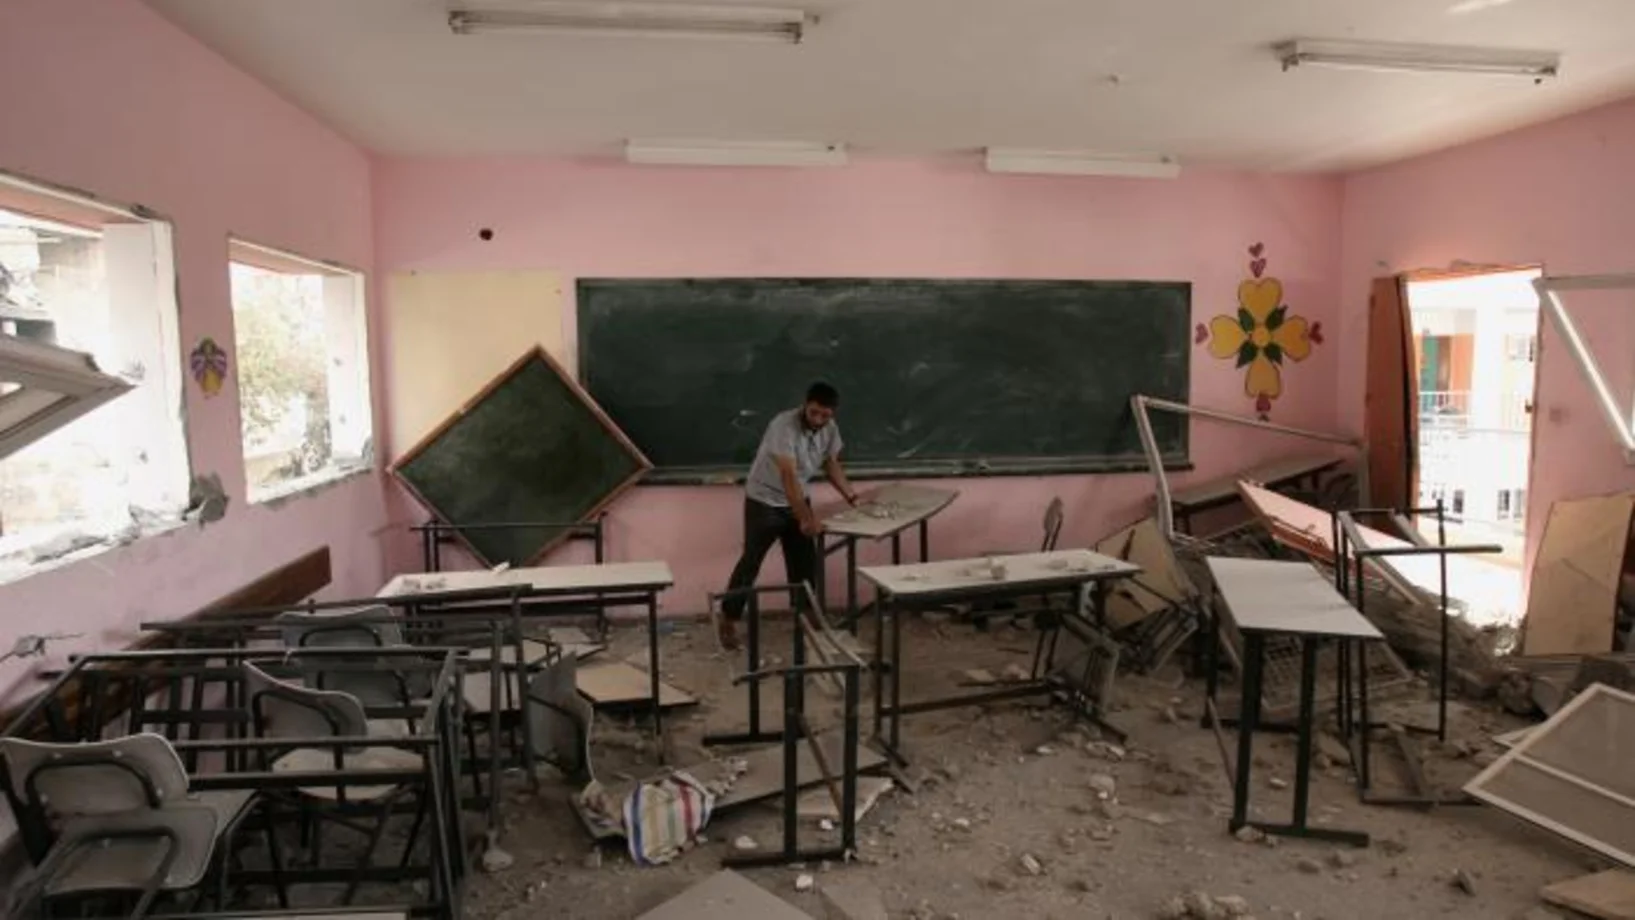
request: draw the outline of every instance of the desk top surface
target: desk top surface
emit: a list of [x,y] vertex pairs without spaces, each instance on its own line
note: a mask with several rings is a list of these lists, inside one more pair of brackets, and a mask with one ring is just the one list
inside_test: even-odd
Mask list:
[[954,501],[959,493],[953,490],[918,485],[892,484],[860,493],[858,507],[841,505],[826,507],[819,515],[826,532],[839,535],[879,539],[897,533],[938,513]]
[[1379,630],[1353,607],[1320,572],[1309,563],[1217,557],[1207,557],[1207,564],[1222,599],[1240,630],[1251,632],[1275,632],[1304,635],[1374,639],[1384,638]]
[[507,569],[502,571],[479,570],[400,574],[387,583],[376,596],[385,597],[521,586],[536,592],[571,592],[667,587],[674,583],[673,575],[667,563],[659,561],[569,565]]
[[944,560],[926,563],[861,567],[859,573],[883,591],[901,597],[965,592],[980,593],[1000,588],[1025,588],[1078,584],[1102,579],[1127,577],[1141,572],[1139,566],[1083,549]]

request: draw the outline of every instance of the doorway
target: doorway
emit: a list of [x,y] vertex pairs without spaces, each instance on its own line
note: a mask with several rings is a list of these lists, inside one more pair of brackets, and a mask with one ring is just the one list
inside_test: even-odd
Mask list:
[[1502,544],[1506,552],[1488,560],[1520,571],[1524,559],[1527,496],[1532,448],[1532,415],[1539,322],[1538,298],[1532,283],[1541,273],[1536,269],[1514,269],[1436,277],[1407,277],[1405,291],[1412,332],[1413,378],[1417,383],[1418,502],[1425,507],[1442,500],[1450,518],[1450,540]]

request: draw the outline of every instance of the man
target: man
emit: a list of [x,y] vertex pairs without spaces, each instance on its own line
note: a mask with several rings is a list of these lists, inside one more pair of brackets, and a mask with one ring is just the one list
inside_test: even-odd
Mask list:
[[[848,503],[855,505],[857,500],[838,459],[843,444],[834,418],[839,401],[836,388],[820,381],[809,386],[803,406],[776,414],[766,429],[746,481],[743,552],[731,576],[728,591],[753,587],[765,556],[775,541],[781,546],[788,584],[795,585],[815,579],[816,539],[822,527],[813,511],[806,484],[821,472]],[[726,598],[719,633],[722,645],[729,650],[738,646],[736,625],[748,600],[744,595]]]

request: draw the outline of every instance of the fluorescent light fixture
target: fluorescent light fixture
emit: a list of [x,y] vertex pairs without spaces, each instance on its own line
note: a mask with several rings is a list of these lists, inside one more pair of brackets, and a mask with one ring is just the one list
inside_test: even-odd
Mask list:
[[1145,178],[1176,178],[1180,172],[1180,164],[1172,157],[1145,157],[1111,156],[1084,152],[995,148],[986,148],[985,165],[989,173],[1097,176]]
[[627,141],[625,148],[626,160],[633,164],[652,165],[724,166],[789,167],[835,167],[848,165],[848,154],[844,144],[821,144],[793,142],[669,141]]
[[789,43],[800,43],[816,18],[800,10],[745,6],[703,6],[667,3],[607,2],[541,2],[524,9],[454,10],[448,14],[448,26],[457,35],[510,32],[556,33],[621,37],[724,39]]
[[1298,39],[1277,45],[1274,49],[1285,71],[1298,66],[1316,66],[1383,71],[1448,72],[1524,76],[1538,81],[1558,75],[1561,55],[1550,52],[1429,45],[1310,39]]

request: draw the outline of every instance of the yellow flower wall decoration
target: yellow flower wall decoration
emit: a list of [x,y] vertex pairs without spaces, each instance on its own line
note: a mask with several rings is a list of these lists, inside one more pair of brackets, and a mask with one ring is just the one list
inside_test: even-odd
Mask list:
[[1200,324],[1199,339],[1208,338],[1210,355],[1219,359],[1235,359],[1237,368],[1246,368],[1245,393],[1256,400],[1256,411],[1263,418],[1268,415],[1272,401],[1283,393],[1282,368],[1285,360],[1302,361],[1310,354],[1313,345],[1322,342],[1320,324],[1292,315],[1283,300],[1283,286],[1277,278],[1260,277],[1266,265],[1261,244],[1250,247],[1252,277],[1240,283],[1237,293],[1238,305],[1235,316],[1219,315],[1213,318],[1206,331]]

